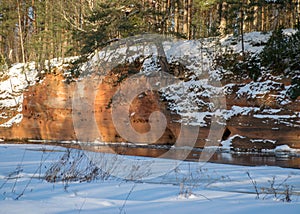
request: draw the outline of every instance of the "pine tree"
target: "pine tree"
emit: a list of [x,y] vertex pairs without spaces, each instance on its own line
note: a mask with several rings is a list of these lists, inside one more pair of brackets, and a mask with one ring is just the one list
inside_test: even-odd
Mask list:
[[81,41],[82,45],[81,54],[88,54],[99,48],[104,47],[112,41],[143,33],[159,33],[164,32],[165,18],[163,15],[166,14],[156,10],[148,4],[148,1],[144,2],[141,2],[137,0],[124,1],[108,1],[102,2],[96,5],[90,16],[86,17],[86,22],[82,30],[75,29],[74,33],[74,37],[77,41]]
[[38,61],[42,70],[44,60],[56,57],[64,57],[70,55],[77,55],[90,52],[105,45],[108,41],[146,32],[168,34],[174,34],[189,39],[234,33],[241,36],[246,32],[255,31],[268,31],[276,29],[280,26],[287,28],[296,27],[300,19],[299,0],[279,0],[275,1],[257,0],[143,0],[123,0],[119,1],[115,0],[108,1],[100,0],[45,0],[41,1],[33,0],[0,0],[0,53],[7,62],[11,63],[27,61]]
[[16,12],[17,10],[15,2],[13,0],[10,0],[6,1],[1,1],[0,8],[0,24],[1,22],[0,29],[0,38],[1,36],[0,42],[1,40],[0,49],[2,54],[9,64],[14,62],[19,61],[19,47],[17,38],[18,36],[18,28],[15,26],[18,22],[18,17]]
[[285,67],[286,67],[284,59],[286,52],[287,38],[284,36],[282,28],[278,28],[280,29],[274,31],[271,36],[263,50],[261,54],[262,64],[263,65],[268,67],[274,71],[276,73],[282,73]]

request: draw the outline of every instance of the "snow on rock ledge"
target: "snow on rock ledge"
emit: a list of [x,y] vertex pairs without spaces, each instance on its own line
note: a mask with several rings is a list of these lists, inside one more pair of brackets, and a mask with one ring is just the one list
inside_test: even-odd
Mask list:
[[14,124],[22,123],[21,122],[23,118],[23,115],[21,114],[17,114],[17,115],[13,117],[13,118],[6,122],[2,124],[0,124],[0,127],[10,127]]
[[15,64],[10,68],[6,71],[2,71],[0,74],[0,108],[2,111],[0,115],[0,127],[9,127],[16,123],[20,123],[22,119],[22,107],[24,96],[23,98],[23,93],[26,88],[35,84],[37,80],[37,75],[38,73],[35,68],[35,63],[24,64],[20,63],[19,64]]
[[[0,115],[0,127],[11,127],[13,124],[17,124],[21,122],[23,117],[22,114],[24,98],[24,93],[27,88],[34,86],[37,82],[41,82],[40,78],[44,71],[38,72],[36,68],[36,62],[31,62],[29,63],[19,63],[12,65],[12,67],[6,70],[0,72],[0,108],[1,112]],[[77,57],[71,57],[63,60],[56,58],[45,62],[46,68],[49,68],[49,64],[53,68],[57,68],[65,66],[67,62],[74,60]]]
[[[148,118],[152,110],[163,111],[167,117],[168,122],[166,131],[158,144],[173,144],[180,133],[180,122],[201,127],[198,136],[195,147],[204,147],[210,128],[209,120],[216,114],[224,119],[225,129],[220,144],[227,149],[237,148],[252,149],[274,149],[279,145],[287,144],[290,148],[300,148],[300,99],[292,101],[285,95],[289,86],[286,82],[273,77],[255,82],[248,80],[236,82],[233,78],[228,84],[221,86],[214,85],[209,80],[213,79],[217,80],[221,78],[217,70],[213,70],[211,66],[213,57],[209,40],[205,40],[201,43],[183,42],[166,50],[166,55],[169,63],[179,68],[180,57],[188,59],[181,75],[184,79],[181,90],[175,85],[161,90],[162,95],[153,93],[148,95],[138,96],[129,113],[130,121],[138,131],[144,132],[148,130],[149,124]],[[0,139],[9,139],[76,140],[76,134],[73,127],[72,108],[72,97],[76,88],[76,82],[68,83],[64,81],[63,69],[58,72],[45,75],[45,79],[37,84],[37,73],[34,68],[34,64],[29,64],[25,70],[23,64],[16,64],[5,74],[1,75],[0,80],[0,135]],[[120,76],[128,76],[128,71],[124,65],[122,72],[108,71],[107,80],[100,85],[93,85],[91,80],[83,92],[87,96],[93,95],[95,99],[95,115],[98,126],[105,142],[121,142],[125,141],[116,131],[111,118],[111,109],[109,105],[119,86]],[[157,69],[157,60],[149,58],[135,68],[140,72],[148,74]],[[225,108],[217,112],[210,98],[223,92],[227,102]],[[82,123],[80,129],[88,135],[96,134]],[[97,57],[101,56],[101,51],[89,63],[93,66],[97,66]],[[77,112],[80,120],[85,121],[83,112]],[[251,46],[250,38],[255,38],[249,34],[246,41]],[[266,42],[261,33],[261,42]],[[195,52],[200,51],[201,55],[197,56]],[[91,74],[90,80],[96,77]],[[204,58],[204,65],[200,63]],[[178,51],[179,47],[183,52]],[[146,143],[144,138],[142,143]]]

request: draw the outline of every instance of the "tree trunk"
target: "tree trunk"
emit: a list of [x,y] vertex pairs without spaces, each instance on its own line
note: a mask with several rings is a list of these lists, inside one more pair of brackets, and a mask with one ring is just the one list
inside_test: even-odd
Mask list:
[[178,1],[180,0],[176,0],[174,6],[175,7],[174,14],[174,30],[177,34],[179,31],[179,6]]
[[188,0],[184,0],[183,3],[184,10],[183,17],[183,32],[186,36],[187,38],[188,36]]
[[226,29],[227,21],[226,19],[225,12],[227,8],[227,3],[222,1],[219,4],[219,9],[218,7],[219,15],[219,28],[220,34],[221,36],[225,36],[226,34]]
[[266,17],[265,19],[266,15],[266,10],[265,6],[262,7],[261,20],[261,29],[262,31],[266,31],[265,21]]
[[20,44],[21,50],[22,62],[24,63],[26,62],[25,58],[25,54],[24,45],[23,36],[22,23],[21,18],[20,5],[19,0],[17,0],[17,5],[18,21],[18,26],[19,34]]
[[192,18],[192,8],[193,2],[192,0],[188,0],[188,15],[187,13],[188,17],[187,21],[188,23],[188,39],[191,39],[191,34]]
[[242,53],[244,56],[244,0],[242,0],[240,7],[240,29],[241,39]]

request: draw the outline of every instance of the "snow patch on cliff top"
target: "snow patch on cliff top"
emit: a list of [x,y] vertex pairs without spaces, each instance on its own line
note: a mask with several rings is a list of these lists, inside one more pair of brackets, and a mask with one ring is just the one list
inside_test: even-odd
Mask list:
[[[21,122],[22,118],[22,114],[19,113],[22,111],[23,95],[23,91],[29,86],[33,86],[36,82],[37,74],[38,74],[35,68],[35,63],[22,64],[22,63],[15,64],[10,68],[8,70],[4,71],[0,74],[0,109],[2,109],[2,113],[0,115],[0,119],[9,120],[4,123],[0,125],[2,127],[9,127],[16,123]],[[15,112],[13,114],[10,112]]]
[[[90,56],[90,60],[81,68],[83,72],[89,72],[93,70],[96,72],[102,71],[101,69],[111,68],[119,64],[132,61],[139,58],[144,60],[141,73],[149,76],[161,69],[157,58],[158,54],[157,44],[161,38],[161,44],[164,49],[165,54],[169,64],[182,64],[187,70],[190,80],[180,81],[180,84],[173,84],[160,90],[162,91],[164,98],[168,101],[170,110],[179,114],[182,118],[179,122],[195,125],[204,126],[208,125],[206,121],[214,115],[221,117],[228,120],[232,117],[239,115],[247,115],[259,112],[261,108],[253,107],[240,107],[234,106],[230,109],[226,109],[226,102],[219,106],[216,101],[225,102],[227,101],[219,97],[230,95],[234,95],[236,99],[246,98],[248,100],[263,99],[273,99],[280,105],[286,105],[291,102],[286,95],[289,87],[284,85],[275,77],[268,77],[263,81],[240,84],[229,84],[222,86],[220,82],[225,71],[215,68],[214,63],[215,58],[220,51],[230,48],[235,52],[241,52],[241,38],[229,35],[219,40],[218,38],[209,38],[191,41],[160,37],[150,35],[147,41],[147,34],[145,37],[141,36],[141,38],[135,37],[124,42],[120,41]],[[272,33],[252,32],[244,34],[244,41],[245,51],[253,54],[257,54],[261,52]],[[292,34],[296,31],[288,29],[283,32],[288,34]],[[269,114],[276,115],[276,111]],[[223,114],[216,113],[217,110]],[[156,37],[157,41],[153,41]],[[158,81],[157,85],[161,84]]]
[[[290,102],[285,95],[289,88],[274,80],[262,80],[259,82],[251,82],[247,84],[228,84],[223,87],[220,83],[222,72],[214,67],[214,58],[219,50],[225,47],[229,47],[237,52],[241,51],[240,37],[227,36],[218,42],[218,38],[210,38],[193,41],[178,40],[170,41],[171,40],[161,41],[169,64],[178,62],[184,65],[192,75],[190,80],[181,81],[180,85],[174,84],[164,88],[161,90],[168,101],[170,101],[170,109],[178,113],[183,118],[181,122],[188,123],[195,125],[206,126],[206,119],[214,115],[218,114],[216,111],[222,112],[221,116],[227,120],[234,116],[240,115],[246,115],[257,112],[260,109],[253,107],[240,107],[234,106],[230,109],[226,109],[222,97],[229,94],[235,93],[237,99],[244,97],[248,99],[264,99],[264,96],[275,91],[274,99],[280,104],[285,105]],[[38,72],[35,68],[36,64],[34,62],[26,64],[15,64],[7,71],[0,73],[0,109],[4,109],[0,115],[0,120],[7,122],[22,111],[23,95],[23,91],[29,86],[34,85],[37,81]],[[118,43],[105,51],[100,51],[91,56],[89,61],[82,66],[81,70],[85,72],[95,71],[99,72],[111,63],[113,64],[111,68],[126,61],[132,61],[140,57],[144,59],[144,63],[142,67],[141,73],[148,75],[160,69],[157,57],[157,48],[154,43],[148,44],[140,43],[131,43],[129,48],[124,43]],[[245,46],[245,50],[254,53],[260,52],[270,37],[271,33],[252,32],[244,35]],[[68,61],[67,59],[54,59],[45,63],[51,67],[59,67]],[[293,30],[285,30],[285,33],[293,33]],[[12,110],[16,113],[12,115],[8,112]],[[237,91],[232,90],[234,87],[238,87]],[[222,105],[218,104],[217,100],[221,101]],[[75,60],[76,56],[68,60]],[[277,114],[275,111],[269,115]]]
[[[1,111],[0,116],[0,127],[11,127],[13,124],[22,122],[23,115],[21,114],[22,110],[23,98],[24,100],[23,93],[28,87],[36,84],[39,80],[38,76],[39,74],[38,70],[36,69],[37,65],[34,61],[29,63],[19,63],[13,64],[10,68],[6,70],[0,71],[0,107]],[[64,59],[56,58],[45,62],[46,68],[54,68],[66,65],[65,63],[74,60],[74,57]],[[44,71],[39,72],[44,74]]]

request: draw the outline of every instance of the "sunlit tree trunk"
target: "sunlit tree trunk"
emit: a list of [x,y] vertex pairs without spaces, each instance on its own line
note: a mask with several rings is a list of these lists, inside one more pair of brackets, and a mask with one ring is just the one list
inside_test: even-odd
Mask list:
[[261,18],[261,29],[262,31],[266,31],[266,23],[265,25],[266,21],[266,7],[262,7]]
[[259,31],[260,29],[260,19],[261,13],[260,9],[262,9],[256,5],[253,8],[253,22],[252,29],[256,30],[254,31]]
[[297,15],[297,23],[299,30],[300,28],[300,0],[296,0]]
[[178,1],[180,0],[175,0],[174,9],[174,30],[177,34],[179,31],[179,6]]
[[189,40],[190,38],[190,29],[192,17],[191,8],[192,10],[192,0],[184,0],[183,3],[184,10],[183,19],[183,32],[186,36]]
[[225,12],[227,9],[227,3],[222,1],[219,4],[219,9],[218,7],[219,15],[219,24],[220,22],[219,27],[220,35],[223,36],[226,34],[226,28],[227,22],[225,14]]
[[241,39],[242,53],[244,56],[244,24],[245,26],[244,17],[244,13],[245,7],[244,9],[245,5],[244,0],[241,0],[240,9],[240,29]]
[[24,41],[23,38],[24,40],[23,35],[22,24],[21,15],[20,8],[20,4],[19,0],[17,0],[17,8],[18,18],[18,22],[19,38],[21,50],[22,62],[24,63],[26,62],[25,57]]
[[187,16],[188,16],[187,20],[188,24],[188,39],[191,39],[191,32],[192,18],[192,14],[193,2],[192,0],[188,0],[188,12]]

